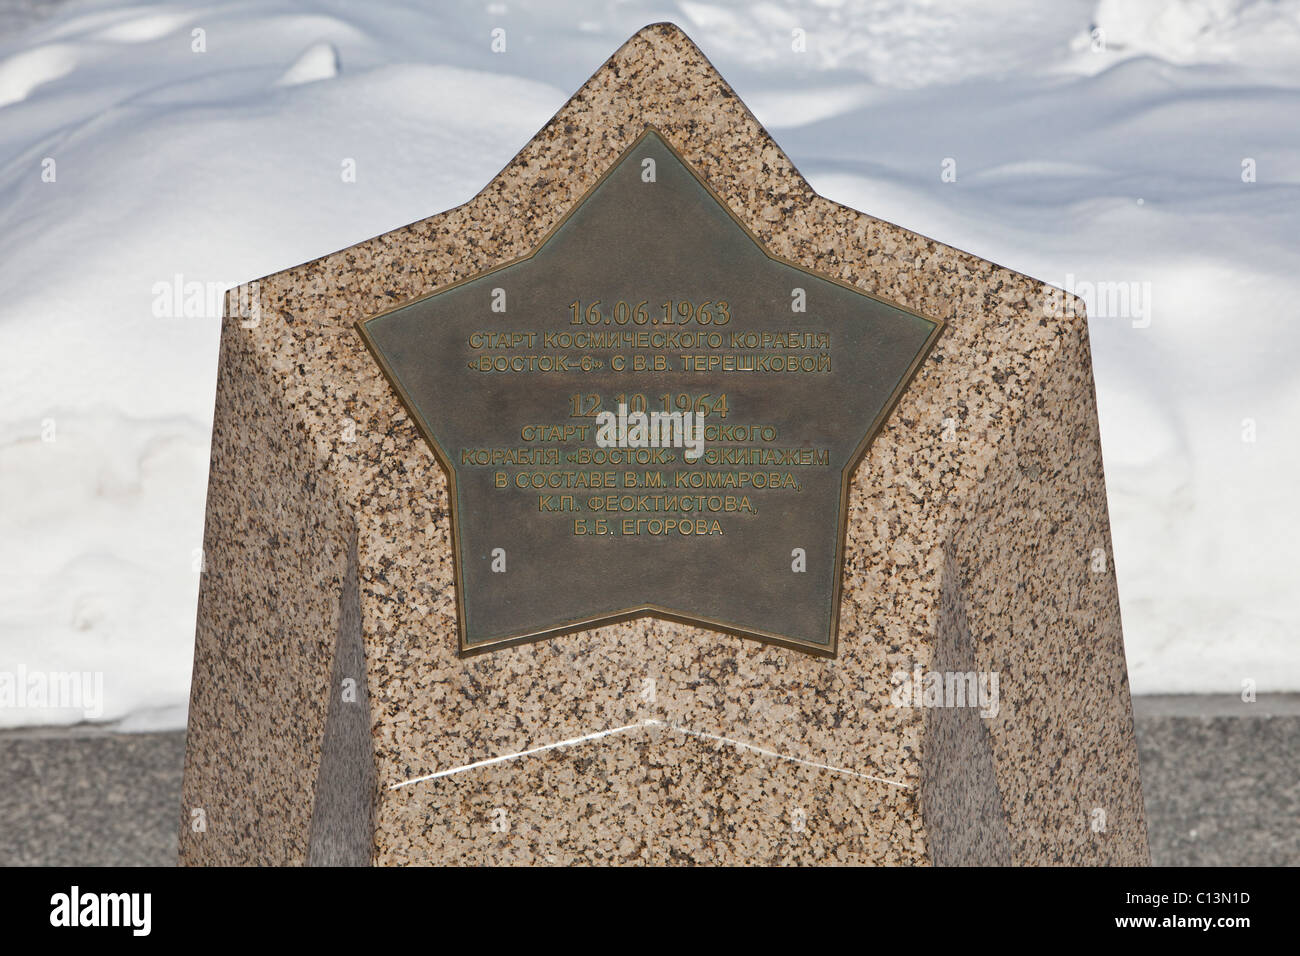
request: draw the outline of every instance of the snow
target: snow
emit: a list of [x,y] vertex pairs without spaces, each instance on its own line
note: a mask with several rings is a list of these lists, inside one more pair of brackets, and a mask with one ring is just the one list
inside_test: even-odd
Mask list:
[[321,42],[308,47],[278,81],[280,85],[295,85],[333,78],[337,76],[340,68],[338,50],[329,42]]
[[[1300,536],[1291,489],[1300,459],[1296,248],[1300,214],[1300,0],[947,0],[816,0],[799,2],[439,3],[368,2],[156,3],[73,0],[21,34],[0,38],[0,671],[103,672],[103,718],[133,729],[182,726],[188,692],[219,322],[202,304],[228,286],[288,267],[461,203],[479,191],[622,41],[646,23],[669,18],[688,31],[821,194],[1082,294],[1088,301],[1107,478],[1131,680],[1136,693],[1239,692],[1244,678],[1266,691],[1300,690],[1300,613],[1296,599]],[[75,722],[76,709],[0,708],[0,725]],[[493,28],[505,29],[506,52],[491,51]],[[949,159],[957,181],[940,178]]]

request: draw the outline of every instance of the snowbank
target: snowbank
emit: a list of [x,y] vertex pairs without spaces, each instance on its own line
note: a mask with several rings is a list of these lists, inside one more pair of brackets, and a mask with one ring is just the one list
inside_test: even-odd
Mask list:
[[[128,726],[180,726],[187,700],[216,355],[217,317],[201,304],[229,285],[282,269],[463,202],[479,190],[623,40],[647,22],[671,18],[686,28],[822,194],[1084,294],[1089,300],[1104,449],[1131,674],[1136,692],[1237,692],[1248,677],[1263,690],[1300,690],[1300,614],[1295,597],[1300,535],[1289,490],[1300,459],[1293,421],[1300,404],[1295,256],[1300,227],[1300,3],[1200,0],[1035,3],[1028,0],[650,3],[633,0],[593,13],[588,4],[352,4],[316,1],[289,4],[73,2],[25,34],[0,40],[0,672],[102,671],[105,719],[129,718]],[[75,722],[77,709],[0,709],[0,724]],[[491,30],[505,29],[506,51],[493,53]],[[956,182],[940,181],[944,160],[955,161]]]

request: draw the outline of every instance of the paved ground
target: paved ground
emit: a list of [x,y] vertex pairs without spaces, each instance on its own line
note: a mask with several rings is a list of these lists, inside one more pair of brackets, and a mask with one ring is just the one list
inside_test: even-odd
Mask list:
[[1282,695],[1247,704],[1234,697],[1156,697],[1135,699],[1141,772],[1153,862],[1178,865],[1300,866],[1300,695]]
[[[1154,863],[1177,865],[1300,865],[1300,695],[1285,695],[1246,705],[1233,698],[1207,697],[1138,698],[1135,704],[1142,775]],[[107,865],[174,864],[176,856],[184,733],[122,735],[89,728],[0,731],[0,865],[80,864]]]
[[79,728],[70,730],[8,731],[0,734],[0,865],[119,865],[172,864],[176,862],[180,805],[180,784],[184,755],[184,732],[121,735]]

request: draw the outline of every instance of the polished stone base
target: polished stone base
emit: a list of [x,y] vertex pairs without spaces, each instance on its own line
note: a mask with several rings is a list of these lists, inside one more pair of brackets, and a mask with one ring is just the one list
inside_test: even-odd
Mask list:
[[[1247,705],[1232,697],[1134,697],[1135,728],[1140,757],[1152,863],[1159,866],[1300,866],[1300,774],[1295,765],[1294,742],[1300,739],[1300,695],[1277,695]],[[82,728],[0,731],[0,866],[175,865],[177,857],[175,807],[180,799],[185,731],[128,735],[88,733]]]

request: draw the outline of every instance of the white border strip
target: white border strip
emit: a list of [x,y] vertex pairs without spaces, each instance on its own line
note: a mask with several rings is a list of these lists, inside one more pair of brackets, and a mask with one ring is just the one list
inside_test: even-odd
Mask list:
[[744,742],[676,725],[667,725],[674,729],[691,736],[725,743],[760,754],[801,765],[856,777],[904,789],[912,789],[909,785],[848,769],[811,761],[769,750]]
[[738,740],[704,732],[656,719],[648,719],[641,722],[595,732],[581,736],[547,744],[519,752],[495,757],[410,779],[388,786],[389,791],[415,784],[438,779],[552,750],[573,746],[652,726],[662,726],[698,738],[727,744],[763,755],[809,767],[868,780],[904,789],[913,789],[910,785],[839,767],[807,760],[766,749]]
[[393,790],[413,784],[436,779],[532,755],[551,750],[580,744],[645,727],[649,721],[597,732],[574,738],[544,745],[520,752],[500,756],[437,772],[391,785],[388,790]]

